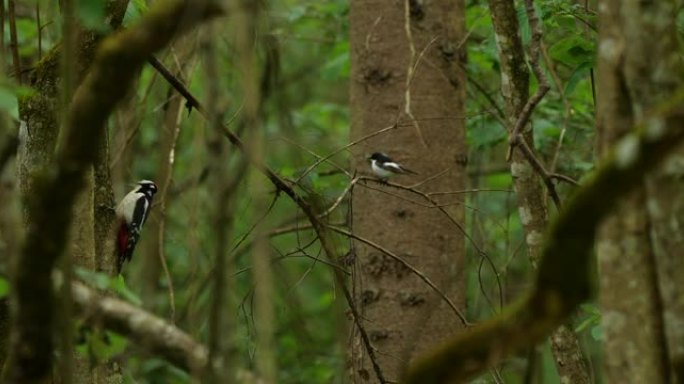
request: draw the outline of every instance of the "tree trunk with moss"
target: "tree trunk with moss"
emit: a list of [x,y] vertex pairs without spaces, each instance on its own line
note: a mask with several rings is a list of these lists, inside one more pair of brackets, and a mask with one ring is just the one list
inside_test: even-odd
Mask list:
[[[32,183],[34,176],[42,172],[53,162],[63,115],[67,111],[61,110],[60,99],[62,77],[60,62],[63,58],[60,45],[39,62],[30,75],[29,84],[35,91],[32,95],[21,100],[19,104],[20,117],[26,124],[18,159],[20,192],[24,200],[30,199],[31,194],[35,193]],[[109,171],[108,141],[106,137],[99,143],[97,160],[86,173],[84,179],[84,187],[80,192],[73,207],[73,215],[67,249],[66,249],[74,266],[114,273],[112,225],[115,219],[112,209],[114,202]],[[93,32],[82,30],[77,35],[77,55],[67,65],[75,69],[76,85],[83,79],[94,57],[98,41],[100,37]],[[117,382],[120,377],[117,373],[112,376],[108,368],[104,367],[93,370],[85,359],[77,358],[75,378],[78,382]],[[107,3],[107,12],[110,27],[115,29],[120,26],[128,4],[128,0],[112,0]],[[31,225],[35,219],[29,215],[24,216],[25,225]]]
[[[383,0],[356,0],[351,2],[351,140],[355,141],[391,125],[395,128],[352,146],[352,168],[363,174],[369,172],[367,156],[374,152],[383,152],[421,175],[401,176],[392,181],[407,186],[430,178],[415,189],[426,192],[463,190],[465,159],[464,108],[465,78],[461,65],[464,58],[464,1],[390,2]],[[376,353],[376,361],[386,380],[398,380],[408,361],[421,351],[458,331],[462,324],[461,318],[429,286],[401,262],[375,247],[361,241],[354,241],[353,249],[356,259],[354,282],[355,300],[362,317],[362,324]],[[370,181],[355,186],[352,199],[352,230],[354,234],[383,247],[423,273],[461,310],[464,306],[464,234],[458,226],[464,224],[464,210],[460,204],[441,210],[411,203],[422,198],[395,187]],[[350,350],[352,374],[356,382],[379,380],[355,326],[355,337]]]
[[[670,382],[671,370],[667,350],[675,358],[682,359],[681,329],[679,325],[684,318],[681,283],[681,275],[677,275],[677,270],[682,271],[681,248],[671,248],[670,240],[681,236],[681,230],[673,231],[668,224],[677,212],[676,201],[682,199],[681,190],[671,188],[678,183],[673,175],[682,174],[682,165],[671,167],[682,155],[671,157],[647,179],[644,186],[620,203],[620,211],[604,222],[598,244],[605,352],[604,365],[607,379],[611,382]],[[627,129],[634,124],[658,124],[665,126],[663,121],[647,121],[646,117],[655,108],[670,100],[673,94],[682,84],[682,71],[678,52],[675,22],[677,8],[674,1],[650,2],[606,0],[599,9],[601,26],[599,79],[601,96],[598,110],[601,154],[605,154],[605,148],[625,134]],[[675,171],[668,176],[669,170]]]

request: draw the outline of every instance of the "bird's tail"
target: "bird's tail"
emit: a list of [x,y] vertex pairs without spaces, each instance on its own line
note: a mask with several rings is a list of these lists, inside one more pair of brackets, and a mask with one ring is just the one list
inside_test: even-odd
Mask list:
[[410,169],[408,169],[402,166],[401,168],[406,174],[419,175],[419,173],[414,171]]

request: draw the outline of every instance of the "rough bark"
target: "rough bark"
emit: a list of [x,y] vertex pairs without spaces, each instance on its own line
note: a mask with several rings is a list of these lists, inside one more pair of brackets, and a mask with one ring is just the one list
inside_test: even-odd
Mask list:
[[[59,85],[61,81],[60,66],[61,51],[59,45],[50,51],[36,66],[29,76],[29,84],[36,92],[20,101],[19,108],[21,119],[26,122],[26,140],[22,141],[21,157],[19,165],[19,177],[22,196],[28,196],[31,192],[32,176],[51,162],[57,142],[57,136],[59,132]],[[78,56],[74,59],[76,79],[76,85],[80,82],[93,59],[99,36],[91,31],[84,31],[79,34],[78,41]],[[109,16],[109,24],[114,30],[121,25],[129,0],[108,0],[106,12]]]
[[[374,151],[385,152],[421,175],[398,178],[398,183],[406,185],[443,173],[417,188],[425,192],[458,190],[464,188],[465,144],[463,123],[465,80],[460,64],[464,59],[464,2],[443,0],[429,2],[370,0],[351,1],[351,141],[355,140],[399,122],[394,129],[352,147],[352,167],[361,173],[368,172],[367,156]],[[458,331],[460,320],[428,286],[400,263],[366,244],[355,240],[353,247],[356,257],[355,298],[379,364],[387,380],[395,380],[416,353]],[[411,195],[388,185],[370,189],[358,184],[353,191],[352,232],[383,246],[403,258],[433,281],[461,309],[464,305],[464,235],[441,211],[415,205],[405,199]],[[357,332],[350,352],[353,377],[358,381],[377,381],[360,336]],[[456,223],[464,223],[464,210],[459,206],[448,211]]]
[[115,204],[111,174],[109,164],[109,141],[107,137],[103,135],[98,146],[98,152],[93,169],[93,183],[94,187],[93,194],[94,229],[95,245],[95,269],[113,276],[116,272],[116,256],[114,253],[114,231],[115,213],[112,208]]
[[154,9],[135,26],[104,41],[91,69],[75,93],[68,111],[61,142],[63,143],[48,171],[37,171],[32,175],[33,185],[27,198],[27,215],[30,219],[21,257],[17,260],[12,292],[16,310],[11,352],[10,377],[14,381],[33,382],[45,380],[50,372],[53,347],[52,339],[54,306],[50,277],[57,258],[66,246],[67,230],[71,221],[71,210],[76,196],[83,187],[85,174],[98,157],[98,144],[104,135],[104,125],[110,113],[128,91],[136,74],[151,54],[165,46],[176,35],[183,32],[199,22],[220,13],[219,7],[211,1],[191,2],[178,0]]
[[[20,106],[21,117],[26,122],[27,133],[22,143],[19,173],[19,178],[24,198],[30,195],[32,177],[46,166],[53,157],[61,120],[58,110],[69,97],[57,93],[73,91],[74,82],[80,82],[92,61],[96,46],[101,36],[92,31],[81,29],[76,33],[70,35],[74,41],[62,44],[52,50],[48,56],[37,65],[30,77],[30,84],[37,92],[32,96],[21,101]],[[102,250],[112,243],[105,240],[109,238],[108,229],[112,221],[111,210],[97,207],[111,207],[114,203],[106,198],[111,196],[111,186],[102,168],[103,163],[108,171],[108,159],[106,151],[106,137],[99,147],[97,172],[93,166],[84,173],[84,187],[78,194],[72,211],[73,217],[68,243],[68,250],[71,262],[75,265],[94,270],[100,264],[92,255],[110,255]],[[110,27],[116,29],[121,25],[129,0],[113,0],[106,3],[107,19]],[[95,382],[94,373],[85,361],[79,361],[76,376],[82,381]],[[65,16],[65,20],[69,20],[70,26],[68,30],[73,31],[77,28],[75,21]],[[28,215],[24,219],[28,224],[34,219]],[[68,45],[71,52],[63,52]],[[69,72],[69,76],[65,76],[65,70]],[[64,79],[69,79],[67,87]],[[67,318],[69,312],[63,311]],[[66,322],[63,326],[71,328]],[[70,55],[75,51],[78,55]]]
[[[656,251],[659,247],[657,237],[652,244],[649,232],[658,235],[651,226],[646,207],[646,190],[641,187],[620,204],[620,209],[603,223],[598,248],[600,277],[602,320],[605,337],[604,348],[604,371],[609,382],[668,382],[670,375],[668,365],[659,282],[673,288],[667,275],[657,278]],[[670,98],[681,82],[681,71],[675,70],[678,60],[675,26],[675,1],[649,2],[608,0],[599,7],[601,28],[599,59],[599,98],[598,121],[601,153],[605,155],[605,148],[627,133],[626,128],[636,123],[643,123],[647,112]],[[661,207],[658,200],[652,198],[649,207],[657,229],[661,229],[662,218],[652,214]],[[661,253],[661,258],[666,264],[676,256]],[[665,163],[672,164],[674,157]]]
[[[526,61],[522,40],[520,36],[516,9],[513,0],[488,0],[494,28],[502,74],[501,81],[502,94],[506,103],[506,119],[508,132],[512,131],[529,98],[530,76]],[[510,168],[518,203],[519,216],[524,229],[526,246],[531,264],[536,269],[543,249],[543,236],[548,224],[548,217],[544,193],[540,178],[522,153],[517,150],[512,153]],[[581,351],[578,340],[570,325],[562,325],[551,337],[552,351],[561,382],[590,383],[590,376]],[[523,138],[534,154],[534,138],[531,125],[527,124],[523,130]]]

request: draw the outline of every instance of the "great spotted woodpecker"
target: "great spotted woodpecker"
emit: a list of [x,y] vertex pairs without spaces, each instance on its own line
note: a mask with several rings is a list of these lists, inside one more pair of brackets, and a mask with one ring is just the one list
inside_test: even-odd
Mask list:
[[154,182],[147,180],[141,180],[133,190],[131,191],[121,200],[116,209],[116,213],[118,222],[117,239],[117,273],[121,273],[124,261],[130,261],[134,250],[140,236],[140,231],[148,216],[157,187]]

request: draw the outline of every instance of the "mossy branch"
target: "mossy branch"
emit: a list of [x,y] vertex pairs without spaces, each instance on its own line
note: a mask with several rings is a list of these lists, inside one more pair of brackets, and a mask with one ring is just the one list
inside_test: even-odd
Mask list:
[[165,359],[177,367],[188,372],[198,372],[205,368],[208,354],[205,346],[194,340],[191,336],[167,321],[122,300],[100,294],[80,282],[71,283],[73,300],[80,312],[86,315],[86,321],[94,326],[101,326],[106,329],[114,331],[126,337],[133,342]]
[[534,289],[525,299],[502,315],[458,335],[439,348],[421,357],[409,368],[404,379],[404,383],[428,383],[463,382],[476,376],[512,353],[523,350],[543,341],[575,311],[579,305],[590,297],[591,286],[590,271],[597,224],[611,211],[620,197],[624,196],[641,183],[643,175],[655,166],[684,139],[684,92],[679,92],[670,103],[655,114],[635,133],[628,135],[618,143],[603,165],[589,181],[574,195],[548,231]]
[[14,272],[13,295],[15,312],[9,380],[20,382],[40,382],[51,375],[54,301],[50,276],[56,261],[65,248],[74,200],[82,186],[84,172],[95,160],[100,140],[104,133],[105,122],[117,104],[131,88],[135,77],[150,55],[167,45],[174,37],[211,17],[221,13],[219,6],[210,0],[177,0],[159,4],[135,26],[105,39],[99,50],[89,73],[76,91],[69,109],[54,165],[35,176],[35,187],[27,199],[28,214],[31,218],[22,250]]

